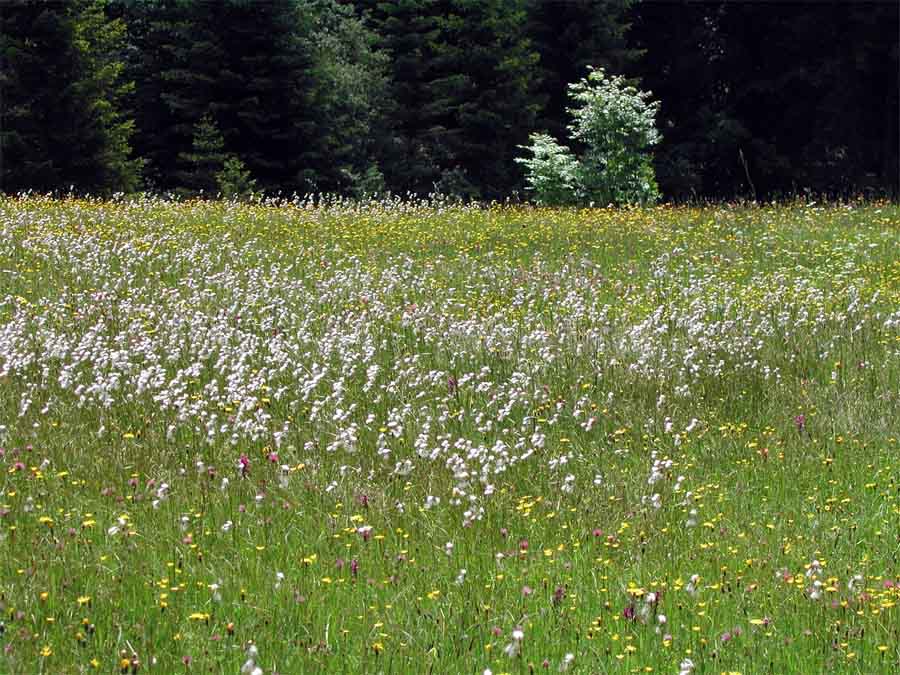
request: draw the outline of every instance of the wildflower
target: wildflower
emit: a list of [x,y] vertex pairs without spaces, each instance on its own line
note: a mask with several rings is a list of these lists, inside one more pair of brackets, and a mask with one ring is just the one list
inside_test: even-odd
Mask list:
[[685,588],[686,592],[687,592],[691,595],[696,595],[698,592],[698,586],[700,579],[700,575],[695,574],[690,577],[689,582]]
[[518,627],[512,631],[512,641],[503,649],[507,656],[514,657],[519,654],[521,647],[521,643],[524,638],[524,632]]
[[694,669],[695,665],[691,659],[687,658],[683,659],[679,666],[679,675],[690,675]]
[[445,545],[444,547],[444,551],[447,556],[451,556],[453,551],[454,546],[453,542],[448,541]]
[[817,601],[822,598],[823,588],[823,583],[819,580],[815,580],[812,585],[812,586],[807,589],[808,596],[810,600]]
[[256,661],[259,657],[258,651],[255,645],[250,644],[246,651],[246,655],[247,659],[240,670],[241,675],[262,675],[263,673],[262,669],[256,665]]
[[250,467],[250,461],[247,455],[242,453],[237,461],[236,465],[239,477],[243,478],[249,475]]
[[574,654],[568,653],[564,656],[559,668],[559,672],[563,672],[567,671],[569,667],[574,660]]
[[554,591],[552,600],[553,604],[559,604],[565,597],[565,589],[561,586],[557,586]]
[[815,558],[810,564],[806,566],[806,571],[805,576],[808,578],[821,573],[823,567],[822,563]]

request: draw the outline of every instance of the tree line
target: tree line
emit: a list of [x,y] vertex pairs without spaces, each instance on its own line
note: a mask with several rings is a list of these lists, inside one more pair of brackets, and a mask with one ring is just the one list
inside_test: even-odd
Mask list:
[[560,139],[567,135],[567,85],[584,77],[591,65],[628,78],[659,101],[659,141],[653,163],[661,194],[670,199],[774,198],[799,194],[898,194],[898,89],[898,4],[894,2],[794,2],[567,0],[7,0],[0,9],[0,140],[3,192],[69,190],[102,195],[143,190],[187,195],[260,191],[270,194],[334,193],[352,196],[387,192],[420,195],[437,192],[466,199],[525,198],[521,148],[535,131]]

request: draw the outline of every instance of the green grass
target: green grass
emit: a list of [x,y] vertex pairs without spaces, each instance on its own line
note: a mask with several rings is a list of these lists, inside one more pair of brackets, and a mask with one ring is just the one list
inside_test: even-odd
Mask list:
[[900,255],[900,209],[892,205],[559,210],[390,203],[351,205],[59,201],[36,197],[0,202],[0,621],[0,673],[155,672],[239,673],[253,644],[263,673],[524,673],[562,670],[583,673],[891,673],[900,670]]

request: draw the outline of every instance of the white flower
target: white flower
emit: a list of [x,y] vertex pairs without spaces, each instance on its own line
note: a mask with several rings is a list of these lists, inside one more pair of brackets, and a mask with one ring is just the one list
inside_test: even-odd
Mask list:
[[226,533],[231,530],[233,526],[233,522],[231,520],[227,520],[221,527],[221,531],[225,533]]
[[690,577],[690,579],[685,589],[689,594],[694,595],[698,592],[698,584],[700,579],[699,575],[695,574]]
[[822,590],[823,584],[820,580],[815,580],[812,585],[808,590],[808,594],[810,599],[814,601],[818,601],[822,596]]
[[453,542],[448,541],[445,545],[444,547],[444,551],[447,556],[453,555],[452,554],[454,546]]
[[520,647],[520,643],[515,641],[508,643],[504,648],[504,653],[509,657],[514,657],[518,654]]
[[680,664],[680,668],[679,675],[689,675],[693,670],[695,666],[692,660],[686,657]]
[[574,654],[570,653],[567,653],[560,664],[559,668],[559,672],[563,672],[567,671],[570,665],[574,660]]
[[816,559],[814,559],[807,567],[805,575],[808,578],[821,573],[823,565]]

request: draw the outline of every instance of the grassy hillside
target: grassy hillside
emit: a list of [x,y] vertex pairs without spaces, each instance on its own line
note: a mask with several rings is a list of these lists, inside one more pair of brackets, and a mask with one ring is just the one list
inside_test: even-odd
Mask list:
[[606,673],[890,673],[900,668],[900,252],[900,209],[889,205],[574,211],[404,203],[243,205],[202,203],[57,201],[34,197],[0,202],[0,644],[0,672],[263,672]]

